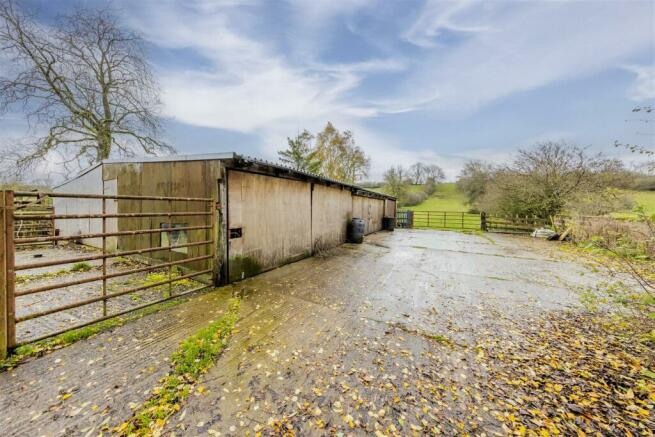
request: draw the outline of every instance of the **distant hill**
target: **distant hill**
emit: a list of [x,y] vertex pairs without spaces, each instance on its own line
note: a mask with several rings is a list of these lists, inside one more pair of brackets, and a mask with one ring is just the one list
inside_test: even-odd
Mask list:
[[[415,211],[468,211],[469,207],[467,206],[465,197],[457,188],[455,183],[441,183],[437,184],[437,189],[433,195],[420,204],[409,207],[402,208]],[[410,192],[417,192],[423,190],[423,185],[419,184],[409,186]],[[370,188],[369,189],[376,192],[388,194],[384,192],[384,187]]]
[[[463,193],[458,190],[455,183],[439,183],[435,193],[423,202],[417,205],[408,207],[402,207],[402,209],[417,211],[467,211],[471,208],[466,204],[466,199]],[[638,205],[642,205],[649,214],[655,214],[655,191],[640,191],[630,190],[629,193]],[[410,191],[419,191],[423,188],[422,185],[410,185]],[[377,192],[384,193],[384,187],[368,188]],[[622,211],[615,214],[624,216],[632,215],[630,211]]]

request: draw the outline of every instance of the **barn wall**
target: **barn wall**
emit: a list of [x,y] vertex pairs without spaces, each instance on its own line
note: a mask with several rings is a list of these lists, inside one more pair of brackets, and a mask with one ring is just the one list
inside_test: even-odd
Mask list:
[[311,236],[311,187],[309,183],[231,170],[228,173],[228,202],[229,230],[234,235],[240,228],[242,236],[229,239],[229,280],[234,281],[256,274],[264,270],[310,255],[312,247]]
[[[346,241],[348,224],[353,216],[365,219],[367,234],[381,230],[383,216],[395,214],[395,202],[353,195],[349,189],[229,169],[229,177],[224,176],[224,163],[218,160],[199,161],[183,161],[104,164],[60,188],[56,191],[98,194],[106,194],[213,198],[219,201],[222,207],[217,213],[219,223],[214,238],[220,263],[229,257],[229,280],[233,281],[309,255],[317,250],[335,246]],[[139,200],[106,200],[106,211],[110,213],[161,212],[161,217],[106,219],[108,232],[159,228],[168,222],[166,215],[169,205],[169,201]],[[107,238],[108,249],[123,251],[162,246],[162,250],[146,255],[162,261],[176,260],[210,254],[211,249],[205,246],[187,248],[186,253],[166,250],[159,233]],[[102,201],[98,199],[55,199],[56,213],[72,214],[102,213]],[[81,220],[57,220],[56,225],[64,235],[102,232],[101,219]],[[199,211],[209,209],[210,205],[198,202],[170,202],[173,211]],[[173,218],[170,223],[189,226],[208,224],[211,216]],[[212,236],[209,230],[187,231],[187,242],[210,240]],[[226,221],[220,217],[229,217],[229,228],[242,228],[242,237],[229,239],[224,235],[228,233]],[[184,265],[196,270],[206,269],[210,262],[203,261]],[[85,244],[101,247],[102,239],[84,240]]]
[[396,216],[396,203],[394,200],[386,199],[385,202],[385,212],[384,217],[395,218]]
[[[55,192],[64,193],[89,194],[103,194],[102,166],[98,166],[85,174],[54,189]],[[55,214],[97,214],[102,213],[102,200],[95,199],[54,198],[53,203]],[[65,236],[102,232],[102,219],[64,219],[62,220],[55,220],[55,228],[60,230],[60,235]],[[83,244],[98,247],[102,247],[102,239],[98,238],[82,239]]]
[[352,198],[352,217],[365,219],[365,234],[376,232],[382,229],[382,220],[385,210],[385,201],[381,199],[372,198],[354,195]]
[[350,191],[339,188],[329,187],[317,184],[314,184],[312,195],[312,242],[314,250],[320,250],[326,248],[333,247],[346,241],[347,235],[347,226],[349,221],[352,216],[352,196]]
[[[106,164],[103,177],[107,180],[114,179],[118,181],[118,194],[127,195],[182,197],[197,197],[216,198],[218,173],[220,161],[185,161],[130,163],[118,163]],[[117,226],[120,231],[131,230],[160,228],[169,221],[165,214],[170,209],[175,212],[194,211],[207,211],[211,207],[207,203],[197,202],[142,200],[119,200],[117,210],[121,213],[146,212],[162,212],[162,217],[119,218]],[[162,235],[157,233],[118,237],[117,245],[120,250],[131,250],[162,246]],[[149,257],[165,261],[195,257],[209,254],[211,249],[207,246],[188,247],[185,252],[163,250],[148,254]],[[208,224],[211,216],[172,217],[171,224],[191,226],[199,226]],[[188,242],[211,240],[211,232],[207,230],[186,231]],[[196,270],[206,269],[209,264],[208,260],[183,265]]]

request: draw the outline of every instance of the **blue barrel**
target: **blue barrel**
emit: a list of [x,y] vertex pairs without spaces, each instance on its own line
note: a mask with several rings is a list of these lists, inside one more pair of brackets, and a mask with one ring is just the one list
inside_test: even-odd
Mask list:
[[362,244],[365,232],[365,221],[360,218],[353,218],[350,226],[349,241],[353,243]]

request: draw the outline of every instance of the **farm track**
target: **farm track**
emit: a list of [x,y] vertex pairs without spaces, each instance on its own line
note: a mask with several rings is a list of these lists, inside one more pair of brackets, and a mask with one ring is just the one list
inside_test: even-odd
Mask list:
[[[458,388],[438,401],[445,404],[444,416],[420,413],[428,424],[443,422],[446,433],[469,414],[481,417],[484,429],[500,429],[497,420],[488,414],[463,408],[478,404],[469,388],[484,380],[485,370],[475,366],[471,346],[481,339],[502,331],[518,312],[527,320],[548,312],[578,308],[577,297],[569,288],[597,280],[581,266],[544,256],[524,239],[496,235],[493,242],[479,236],[437,231],[398,231],[369,235],[364,245],[343,245],[324,256],[303,260],[221,289],[199,295],[174,308],[151,315],[21,365],[0,375],[0,426],[10,435],[95,435],[130,418],[132,407],[142,403],[169,368],[167,360],[181,341],[205,325],[227,305],[227,300],[233,293],[242,297],[241,316],[229,345],[212,369],[202,378],[203,394],[194,393],[170,421],[166,431],[199,436],[216,430],[228,435],[287,425],[304,434],[320,434],[324,429],[351,430],[348,420],[361,431],[373,432],[376,426],[409,413],[407,401],[424,393],[409,391],[401,406],[395,411],[393,398],[404,389],[396,384],[407,380],[407,371],[421,380],[421,388],[436,384]],[[353,408],[363,404],[375,417]],[[391,384],[395,390],[384,391],[385,384]],[[303,405],[311,405],[312,411],[305,411]],[[385,408],[384,418],[378,411]]]

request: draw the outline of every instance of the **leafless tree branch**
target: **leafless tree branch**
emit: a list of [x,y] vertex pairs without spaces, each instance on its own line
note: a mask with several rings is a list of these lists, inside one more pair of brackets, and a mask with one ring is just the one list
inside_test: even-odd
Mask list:
[[24,171],[56,151],[65,156],[67,163],[82,160],[97,162],[112,156],[132,155],[136,153],[157,154],[174,152],[174,148],[159,139],[161,129],[159,87],[145,56],[142,39],[138,35],[120,27],[115,16],[106,10],[77,10],[71,15],[59,17],[51,27],[41,24],[25,11],[21,10],[13,0],[0,0],[0,53],[11,61],[12,68],[7,77],[0,77],[0,112],[19,106],[24,111],[31,127],[46,127],[47,134],[39,138],[29,147],[6,154],[13,157],[15,171]]

